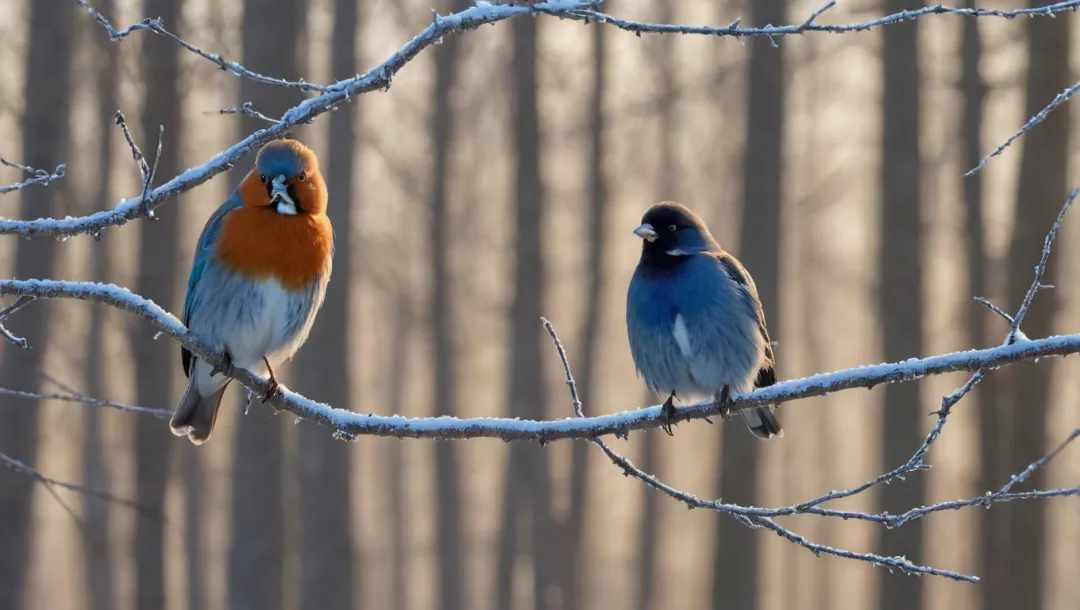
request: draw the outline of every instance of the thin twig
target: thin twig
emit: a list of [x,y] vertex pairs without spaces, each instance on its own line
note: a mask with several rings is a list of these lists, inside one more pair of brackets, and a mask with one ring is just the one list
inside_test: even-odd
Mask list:
[[267,116],[253,109],[251,102],[244,102],[240,107],[220,109],[217,113],[221,115],[242,114],[258,120],[272,124],[276,124],[278,121]]
[[[750,527],[767,529],[788,540],[811,551],[817,556],[825,554],[868,562],[874,565],[897,569],[905,573],[935,575],[961,581],[977,582],[978,578],[952,571],[915,564],[901,557],[885,557],[873,554],[858,553],[815,543],[775,522],[771,518],[755,514],[760,510],[733,505],[707,501],[664,484],[656,477],[639,469],[629,460],[612,449],[601,439],[595,438],[590,440],[599,447],[611,461],[622,469],[625,475],[633,477],[692,508],[706,508],[727,514]],[[584,418],[583,411],[566,353],[552,324],[546,319],[541,320],[551,337],[561,360],[577,417]]]
[[[244,155],[275,139],[285,136],[296,125],[310,122],[316,117],[354,100],[357,95],[373,91],[389,89],[394,76],[425,49],[452,34],[520,16],[542,14],[563,15],[575,10],[592,7],[598,0],[557,0],[552,2],[528,5],[495,5],[477,6],[446,16],[438,16],[420,33],[382,63],[365,74],[327,86],[321,95],[307,99],[286,112],[276,124],[255,132],[199,166],[186,170],[155,189],[149,195],[150,202],[138,197],[120,202],[112,209],[80,217],[21,221],[0,219],[0,233],[25,236],[69,236],[83,234],[94,235],[109,227],[118,226],[142,217],[166,201],[192,189],[229,170]],[[110,35],[127,36],[128,30],[118,32],[111,28]],[[96,12],[90,13],[103,26],[107,24]],[[86,9],[87,3],[77,0]]]
[[[1017,139],[1026,133],[1037,124],[1041,122],[1054,110],[1074,96],[1080,89],[1080,81],[1058,95],[1020,128],[992,152],[981,160],[978,165],[965,173],[963,177],[969,177],[983,168],[994,157],[999,155]],[[1076,11],[1075,7],[1069,8]]]
[[813,13],[799,25],[752,27],[740,27],[741,19],[737,19],[725,27],[719,27],[648,23],[621,19],[595,10],[576,10],[571,13],[571,17],[605,24],[640,35],[647,33],[665,34],[669,33],[702,35],[724,37],[744,37],[765,36],[773,39],[784,36],[799,35],[811,32],[825,32],[838,34],[869,31],[874,27],[890,25],[911,21],[925,16],[946,14],[969,17],[990,17],[1011,19],[1022,16],[1033,17],[1041,16],[1052,17],[1058,13],[1076,11],[1080,6],[1080,0],[1061,2],[1042,7],[1012,10],[1000,10],[973,8],[952,8],[940,4],[919,9],[903,11],[865,22],[845,24],[819,24],[816,19],[836,5],[835,0],[831,0]]
[[615,26],[639,34],[643,32],[672,32],[721,36],[767,36],[771,38],[809,32],[833,32],[864,31],[876,26],[898,23],[932,14],[950,14],[979,17],[1053,16],[1060,12],[1077,10],[1080,0],[1072,0],[1040,8],[1009,11],[982,9],[956,9],[940,6],[902,12],[862,23],[843,25],[822,25],[814,20],[833,4],[827,4],[798,26],[739,28],[739,19],[724,28],[639,23],[615,18],[593,10],[600,0],[555,0],[544,3],[518,5],[481,3],[463,11],[446,16],[436,15],[431,24],[383,63],[365,74],[326,86],[281,80],[250,72],[238,64],[201,50],[166,30],[159,20],[148,19],[119,31],[84,0],[76,0],[108,33],[111,39],[119,40],[136,31],[145,30],[169,38],[186,49],[211,61],[228,72],[263,83],[319,92],[319,96],[307,99],[286,112],[276,124],[254,133],[201,165],[183,172],[149,193],[149,202],[140,197],[120,202],[114,209],[76,218],[31,220],[27,221],[0,220],[0,234],[68,236],[82,234],[98,235],[105,228],[121,225],[147,214],[166,201],[198,186],[232,167],[240,157],[274,139],[285,136],[296,124],[305,123],[350,101],[360,94],[389,88],[394,75],[421,52],[447,35],[523,15],[541,14]]
[[299,81],[289,81],[267,76],[253,72],[245,68],[237,62],[229,61],[216,54],[208,53],[181,38],[165,28],[161,20],[156,18],[147,18],[122,30],[116,30],[109,20],[94,9],[84,0],[75,0],[77,4],[84,8],[92,18],[106,29],[111,40],[118,41],[137,31],[148,31],[171,40],[185,49],[216,64],[222,70],[241,77],[246,78],[265,84],[298,89],[304,91],[325,92],[327,88],[320,85]]
[[149,510],[135,501],[118,497],[103,491],[66,482],[51,478],[21,461],[0,452],[0,462],[13,471],[30,476],[48,487],[55,487],[77,492],[137,510],[141,512]]
[[23,399],[39,401],[51,400],[83,404],[91,406],[117,409],[123,411],[147,414],[164,420],[170,416],[172,412],[164,409],[131,405],[89,397],[77,391],[43,372],[41,376],[61,389],[63,393],[39,393],[0,387],[0,395]]
[[65,177],[66,166],[63,164],[58,165],[55,170],[51,173],[44,170],[36,169],[9,161],[0,156],[0,165],[15,168],[31,175],[31,178],[6,186],[0,186],[0,195],[21,190],[29,186],[36,185],[47,185],[52,181]]
[[9,342],[23,349],[29,349],[30,347],[26,339],[16,336],[12,333],[3,325],[3,321],[12,314],[24,307],[34,300],[34,297],[22,296],[0,312],[0,335]]

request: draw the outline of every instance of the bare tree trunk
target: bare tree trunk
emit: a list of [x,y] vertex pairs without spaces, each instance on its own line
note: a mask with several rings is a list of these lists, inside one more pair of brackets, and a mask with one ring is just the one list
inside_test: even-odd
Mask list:
[[[964,168],[976,167],[983,155],[981,134],[986,86],[980,74],[981,46],[978,19],[963,22],[963,68],[961,86],[965,98],[963,127],[964,149]],[[993,399],[1001,376],[995,374],[987,377],[967,398],[968,407],[980,412],[980,489],[994,489],[1003,484],[1006,467],[998,450],[1005,444],[998,400]],[[965,244],[969,293],[973,296],[988,296],[987,260],[982,212],[982,172],[964,179]],[[981,511],[980,534],[977,541],[982,583],[983,607],[990,608],[1007,585],[1002,576],[1002,564],[1005,556],[1000,533],[1003,525],[1004,510]],[[986,310],[972,298],[968,308],[967,343],[971,348],[987,347]],[[974,8],[978,4],[973,0],[967,0],[965,8]]]
[[[1009,249],[1007,289],[1009,309],[1016,309],[1032,280],[1032,269],[1040,254],[1045,234],[1052,224],[1066,194],[1070,110],[1066,105],[1050,114],[1044,122],[1026,134],[1022,141],[1023,150],[1013,234]],[[1002,574],[1007,575],[1008,585],[998,590],[995,608],[1042,608],[1045,600],[1047,514],[1042,502],[1008,506],[1005,515],[1007,542],[1003,549]],[[1008,443],[1001,451],[1008,457],[1011,472],[1045,454],[1052,367],[1021,363],[1007,371],[1008,384],[998,411],[1012,414],[1011,421],[1004,422]],[[1029,57],[1025,117],[1035,114],[1058,93],[1071,84],[1068,57],[1070,46],[1070,24],[1063,20],[1033,20],[1027,23]],[[1043,291],[1035,299],[1025,318],[1023,329],[1030,337],[1042,337],[1054,334],[1060,296],[1054,291]],[[1045,488],[1045,472],[1040,470],[1030,477],[1027,486],[1032,489]],[[1052,258],[1043,283],[1054,284],[1059,272],[1057,261]],[[1056,431],[1054,442],[1064,435]]]
[[[460,51],[460,36],[448,36],[436,51],[433,114],[431,120],[433,154],[429,232],[430,246],[429,253],[433,286],[429,314],[433,325],[434,347],[434,383],[432,387],[432,399],[436,416],[453,416],[456,412],[456,392],[455,349],[453,331],[453,294],[451,260],[451,237],[454,233],[450,212],[447,178],[450,152],[454,137],[454,111],[451,101],[451,93],[455,83]],[[435,467],[437,503],[436,517],[439,578],[438,607],[447,610],[459,610],[465,607],[462,564],[464,559],[462,546],[460,485],[455,447],[450,443],[437,443],[435,449]],[[467,8],[469,1],[454,0],[451,10],[455,12]]]
[[[511,312],[511,365],[510,394],[511,416],[532,419],[542,418],[546,401],[542,370],[540,321],[543,298],[543,255],[541,238],[543,191],[541,176],[541,148],[537,99],[537,19],[520,19],[513,22],[514,48],[511,69],[514,85],[514,146],[517,153],[515,174],[516,230],[515,252],[516,266],[515,290]],[[515,542],[517,529],[528,522],[532,533],[531,545],[534,576],[534,610],[557,607],[547,591],[554,591],[554,528],[548,505],[550,499],[547,457],[542,447],[513,443],[506,477],[504,504],[503,541],[499,559],[498,608],[510,608]]]
[[[229,562],[230,610],[282,610],[284,606],[286,549],[285,532],[283,427],[286,421],[273,415],[255,399],[250,413],[238,421],[236,456],[233,473],[232,540]],[[300,43],[305,27],[307,3],[303,0],[247,0],[244,5],[243,26],[243,63],[249,69],[292,80],[300,77]],[[272,117],[279,116],[301,98],[295,91],[256,84],[248,79],[241,79],[239,102],[251,101],[256,109]],[[244,132],[249,133],[264,126],[245,116],[242,120]],[[242,170],[230,172],[234,185],[245,175]],[[250,167],[254,155],[237,162],[240,168]]]
[[[605,94],[604,90],[605,68],[605,27],[593,28],[593,85],[589,105],[589,138],[590,146],[589,169],[589,250],[586,280],[586,314],[579,341],[581,352],[577,385],[583,402],[589,405],[593,392],[598,341],[602,324],[601,320],[606,243],[607,204],[608,200],[606,178],[604,172]],[[577,610],[581,605],[580,567],[585,550],[585,537],[583,533],[588,467],[587,453],[592,443],[576,440],[571,447],[570,484],[570,507],[564,521],[559,524],[559,535],[555,542],[559,545],[558,560],[555,564],[558,574],[558,588],[563,593],[563,610]]]
[[[883,148],[881,186],[882,197],[879,306],[883,335],[884,359],[894,361],[920,356],[923,350],[922,330],[923,310],[921,180],[918,49],[917,24],[903,24],[884,31]],[[885,388],[883,428],[881,432],[884,468],[892,468],[904,463],[922,440],[921,425],[926,417],[925,410],[916,407],[920,401],[918,385],[894,384]],[[878,606],[884,610],[913,610],[922,607],[922,581],[881,574]],[[913,527],[902,534],[884,529],[878,531],[878,550],[885,556],[902,556],[919,563],[923,554],[921,523],[910,523]],[[925,503],[924,477],[915,477],[907,481],[884,486],[881,490],[882,509],[893,513]],[[887,0],[886,11],[897,12],[910,7],[904,0]]]
[[[771,335],[774,339],[780,336],[779,301],[781,215],[783,167],[782,151],[785,90],[783,48],[775,49],[767,38],[755,38],[750,42],[748,117],[747,141],[743,167],[744,179],[743,211],[740,233],[740,257],[755,280]],[[714,561],[713,608],[755,608],[758,600],[758,534],[732,519],[718,519],[716,554]],[[722,425],[723,434],[719,489],[722,496],[732,501],[755,505],[758,491],[758,454],[762,444],[741,425]],[[756,25],[783,23],[786,17],[786,0],[762,0],[751,4],[752,18]],[[782,367],[783,353],[782,347],[777,353]]]
[[[85,530],[87,535],[84,544],[84,575],[89,596],[89,607],[93,610],[112,610],[116,601],[113,580],[113,564],[109,523],[110,505],[102,499],[87,495],[84,499]],[[95,211],[110,199],[112,159],[110,146],[115,127],[111,118],[116,109],[117,45],[95,30],[93,48],[100,56],[97,78],[98,82],[97,117],[98,165],[97,169],[98,189],[88,207]],[[83,458],[83,481],[89,488],[110,491],[110,477],[106,466],[102,424],[104,412],[96,407],[85,410]],[[104,331],[106,306],[94,303],[91,307],[91,318],[85,365],[85,388],[89,396],[105,396]],[[101,243],[92,249],[92,279],[107,283],[112,281],[107,248]],[[113,0],[98,1],[98,10],[111,18],[113,14]],[[88,30],[97,24],[85,24]]]
[[[139,610],[158,610],[165,605],[163,502],[170,468],[173,437],[160,420],[143,417],[135,421],[135,471],[137,496],[141,504],[152,509],[138,512],[135,538],[136,606]],[[173,176],[181,171],[180,155],[182,150],[181,91],[179,83],[179,47],[160,37],[150,36],[141,38],[141,53],[146,81],[146,96],[142,119],[142,149],[150,156],[155,149],[160,126],[164,126],[165,132],[158,171],[160,176]],[[139,268],[135,288],[137,292],[173,310],[178,303],[176,274],[180,223],[175,216],[140,224]],[[140,405],[170,408],[178,397],[171,391],[175,353],[160,341],[155,341],[152,329],[136,327],[131,332],[135,366],[136,397]],[[168,0],[147,0],[145,10],[169,23],[179,25],[183,2]]]
[[[322,426],[304,425],[298,428],[299,499],[301,514],[301,609],[351,608],[355,598],[355,575],[350,497],[350,446],[329,436]],[[296,379],[301,388],[319,388],[321,399],[336,405],[347,404],[353,391],[354,361],[349,349],[349,337],[354,333],[350,287],[355,280],[351,246],[353,207],[352,187],[356,122],[354,105],[346,105],[330,116],[328,184],[331,201],[328,212],[336,230],[333,279],[329,284],[323,308],[309,338],[311,349],[301,351],[296,358]],[[346,78],[356,74],[358,0],[335,0],[332,39],[332,77]]]
[[[675,104],[678,98],[675,81],[676,71],[674,60],[674,37],[664,36],[654,40],[658,50],[654,55],[659,86],[663,96],[660,102],[660,126],[659,173],[656,179],[658,193],[653,197],[656,202],[665,200],[680,201],[680,195],[677,191],[675,142],[677,125]],[[644,493],[637,558],[637,610],[651,610],[657,581],[660,522],[660,504],[663,500],[663,495],[646,488]],[[655,429],[644,433],[645,444],[642,466],[645,472],[660,475],[662,467],[660,445],[662,438]],[[657,19],[659,23],[672,23],[674,18],[672,2],[659,3]],[[647,390],[644,394],[646,404],[656,396]]]
[[[20,161],[32,167],[49,169],[67,160],[70,143],[69,122],[71,107],[71,58],[73,47],[74,4],[55,5],[35,1],[29,5],[29,46],[26,66],[25,107],[22,124],[23,147]],[[8,469],[0,469],[0,538],[3,542],[3,551],[0,555],[0,608],[21,608],[28,577],[33,490],[35,483],[32,478]],[[0,387],[33,390],[45,355],[51,305],[38,303],[24,309],[5,323],[11,331],[27,340],[32,350],[20,350],[3,341],[3,365],[0,369]],[[0,450],[11,457],[33,463],[38,449],[38,409],[0,398]],[[50,240],[36,239],[16,243],[14,276],[21,279],[51,277],[55,266],[57,245]],[[28,189],[21,192],[20,218],[52,217],[58,212],[64,186],[58,183],[47,188]]]
[[[403,443],[391,441],[388,445],[389,453],[387,460],[387,490],[390,506],[390,525],[391,609],[396,610],[406,610],[408,606],[406,565],[407,541],[405,533],[406,509],[406,500],[403,480],[405,476]],[[392,348],[389,360],[389,368],[383,377],[388,380],[387,405],[403,405],[407,381],[406,374],[413,321],[412,316],[412,305],[407,288],[401,288],[396,296],[397,303],[391,344]]]

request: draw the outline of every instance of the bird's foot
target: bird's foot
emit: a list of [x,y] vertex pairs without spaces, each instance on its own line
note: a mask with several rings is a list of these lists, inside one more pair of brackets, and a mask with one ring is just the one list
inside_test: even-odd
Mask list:
[[670,436],[673,436],[672,426],[675,422],[675,418],[676,410],[672,401],[676,398],[676,392],[673,390],[666,400],[662,405],[661,414],[665,421],[661,424],[661,428]]
[[269,373],[269,387],[262,397],[262,402],[265,403],[270,400],[280,387],[272,368],[268,360],[264,357],[263,359]]
[[233,369],[233,359],[231,354],[226,347],[223,354],[223,364],[220,366],[216,366],[212,368],[210,375],[212,377],[223,373],[227,376],[231,376]]
[[729,386],[725,385],[719,394],[718,401],[720,408],[720,415],[723,420],[730,421],[734,418],[734,414],[730,407],[731,401]]

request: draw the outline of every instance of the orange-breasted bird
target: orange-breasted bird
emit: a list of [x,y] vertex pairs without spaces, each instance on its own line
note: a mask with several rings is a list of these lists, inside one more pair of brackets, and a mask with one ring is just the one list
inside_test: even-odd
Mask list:
[[[270,377],[272,390],[263,397],[265,402],[277,388],[273,367],[290,358],[305,341],[323,301],[332,270],[333,230],[326,213],[327,193],[315,154],[300,142],[288,139],[269,142],[258,153],[254,168],[209,219],[197,243],[184,305],[183,322],[196,337],[226,354],[226,370],[235,365]],[[189,384],[169,424],[172,431],[199,446],[211,437],[222,395],[231,378],[182,347],[182,363]]]

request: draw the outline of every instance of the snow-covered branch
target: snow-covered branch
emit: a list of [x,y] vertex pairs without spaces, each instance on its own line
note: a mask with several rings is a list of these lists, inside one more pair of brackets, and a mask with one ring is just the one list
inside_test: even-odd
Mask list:
[[[508,441],[531,441],[546,442],[568,439],[590,439],[607,435],[626,436],[632,431],[659,427],[663,420],[658,406],[581,419],[538,421],[504,418],[409,418],[393,415],[367,415],[315,402],[283,387],[269,401],[274,407],[329,426],[338,434],[349,438],[364,435],[410,438],[448,439],[499,438]],[[944,373],[990,369],[1027,360],[1080,353],[1080,333],[1012,343],[995,348],[952,353],[900,362],[857,367],[779,383],[770,387],[734,397],[731,408],[738,409],[767,404],[779,404],[854,388],[868,388],[887,383],[904,382]],[[221,364],[222,356],[190,334],[178,319],[152,302],[115,285],[95,283],[42,280],[0,280],[0,296],[16,295],[50,299],[75,299],[103,303],[138,316],[212,364]],[[679,407],[675,421],[686,421],[719,415],[721,408],[711,400]],[[233,374],[235,379],[253,391],[261,393],[269,389],[268,380],[238,368]]]
[[[446,16],[435,16],[432,23],[384,62],[367,73],[319,89],[320,95],[304,101],[286,112],[276,124],[255,132],[199,166],[187,170],[146,194],[122,201],[112,209],[85,216],[60,219],[46,218],[24,221],[0,219],[0,234],[28,236],[72,236],[82,234],[98,235],[105,229],[121,225],[138,218],[144,218],[164,202],[192,189],[229,170],[240,157],[272,140],[284,137],[293,126],[307,122],[350,101],[357,95],[390,87],[393,76],[425,49],[445,36],[526,14],[546,14],[567,17],[571,11],[592,8],[596,1],[557,0],[552,2],[527,5],[493,5],[485,4]],[[112,38],[122,38],[133,31],[146,30],[162,33],[150,24],[139,24],[118,32],[98,15],[94,17],[107,28]],[[230,62],[230,72],[250,77],[248,73]],[[76,0],[81,6],[89,8],[84,0]]]
[[[1005,10],[951,8],[940,5],[897,13],[864,22],[847,24],[820,24],[817,19],[836,4],[831,1],[813,13],[799,25],[740,27],[741,18],[724,27],[717,27],[646,23],[625,20],[594,10],[600,0],[560,0],[531,4],[496,4],[480,1],[474,7],[446,16],[435,15],[432,23],[384,62],[367,73],[329,85],[320,85],[299,81],[289,81],[252,72],[239,64],[203,50],[166,29],[160,19],[148,18],[120,31],[84,0],[74,0],[117,42],[135,32],[144,31],[168,38],[185,49],[216,64],[224,71],[265,84],[293,88],[318,94],[287,111],[278,121],[264,117],[273,124],[252,134],[199,166],[189,169],[158,187],[121,202],[111,209],[80,217],[16,220],[0,219],[0,234],[59,237],[86,234],[97,236],[104,230],[140,218],[151,217],[154,209],[166,201],[192,189],[229,170],[240,157],[270,141],[284,136],[297,124],[307,123],[364,93],[389,89],[393,76],[422,51],[447,35],[527,14],[542,14],[615,27],[635,33],[676,33],[728,37],[768,36],[774,43],[778,37],[815,32],[841,33],[867,31],[874,27],[901,23],[929,15],[950,14],[971,17],[1050,17],[1080,8],[1080,0],[1070,0],[1036,8]],[[1052,102],[1041,117],[1072,95],[1071,90]],[[256,116],[254,109],[242,107],[230,111]],[[1037,116],[1015,135],[1013,140],[1040,120]]]
[[774,40],[780,37],[816,32],[824,32],[840,34],[869,31],[876,27],[901,23],[932,15],[955,15],[969,17],[992,17],[1010,19],[1023,16],[1030,17],[1053,17],[1059,13],[1077,11],[1080,7],[1080,0],[1071,0],[1033,8],[1010,10],[1002,10],[978,8],[952,8],[940,4],[891,14],[864,22],[841,24],[819,24],[816,19],[837,5],[836,0],[831,0],[798,25],[766,25],[762,27],[741,27],[741,17],[725,27],[698,26],[641,22],[621,19],[595,10],[577,10],[572,13],[573,17],[611,25],[620,29],[638,34],[649,33],[666,33],[689,34],[723,37],[768,37]]
[[[716,511],[736,519],[748,527],[767,529],[819,556],[825,554],[862,561],[916,575],[928,574],[961,581],[978,582],[978,577],[913,563],[903,557],[886,557],[869,553],[858,553],[813,542],[777,522],[776,518],[807,514],[828,517],[869,521],[893,528],[937,512],[980,506],[988,508],[994,503],[1080,495],[1080,486],[1058,489],[1015,492],[1011,490],[1048,463],[1080,435],[1080,429],[1074,431],[1053,451],[1032,463],[998,490],[968,499],[949,501],[910,509],[898,515],[829,509],[821,505],[860,494],[874,487],[929,468],[923,458],[941,434],[953,407],[983,379],[986,367],[979,367],[963,386],[943,398],[941,407],[935,414],[939,418],[924,441],[905,463],[862,484],[842,491],[833,491],[808,501],[782,508],[760,508],[707,500],[673,487],[637,467],[599,438],[591,439],[624,474],[637,479],[693,509],[702,508]],[[1035,269],[1035,276],[1016,315],[1011,316],[984,299],[979,299],[1011,324],[1003,348],[1031,342],[1020,332],[1020,326],[1036,294],[1050,287],[1042,283],[1052,246],[1067,213],[1079,193],[1073,189],[1045,238],[1039,262]],[[555,345],[566,376],[574,412],[581,422],[585,418],[567,356],[551,322],[542,320]]]
[[31,175],[31,177],[19,182],[5,186],[0,186],[0,195],[21,190],[29,186],[36,185],[46,186],[52,181],[64,177],[66,168],[63,164],[57,166],[55,170],[51,173],[45,170],[32,168],[18,163],[12,162],[0,157],[0,165],[17,169]]

